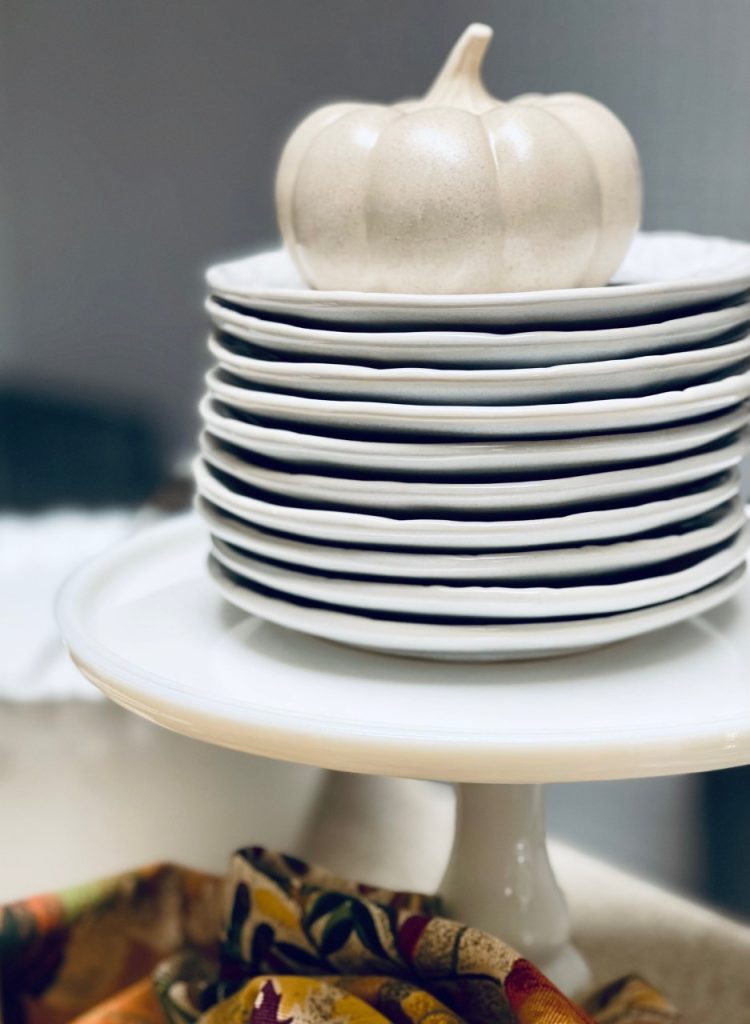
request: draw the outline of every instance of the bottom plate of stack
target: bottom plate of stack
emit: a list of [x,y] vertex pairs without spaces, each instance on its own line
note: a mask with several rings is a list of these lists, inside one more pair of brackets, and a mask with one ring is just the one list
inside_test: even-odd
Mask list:
[[448,624],[444,619],[393,617],[374,613],[362,614],[310,602],[255,587],[223,566],[212,556],[209,563],[210,572],[220,592],[230,603],[243,610],[280,625],[330,640],[390,654],[445,660],[513,660],[559,656],[616,642],[671,625],[714,608],[734,595],[741,588],[746,573],[744,563],[712,584],[686,596],[649,608],[591,618],[532,621],[516,620]]

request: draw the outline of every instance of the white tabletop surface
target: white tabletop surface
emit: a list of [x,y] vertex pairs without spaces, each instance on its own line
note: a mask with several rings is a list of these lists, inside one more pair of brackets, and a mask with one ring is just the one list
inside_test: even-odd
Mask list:
[[113,699],[168,728],[217,744],[285,760],[341,770],[419,778],[487,782],[547,782],[673,774],[750,762],[750,590],[704,617],[622,644],[581,655],[536,662],[460,665],[369,654],[288,631],[241,614],[221,602],[204,569],[208,538],[190,515],[145,531],[91,563],[65,590],[59,611],[66,641],[84,672]]

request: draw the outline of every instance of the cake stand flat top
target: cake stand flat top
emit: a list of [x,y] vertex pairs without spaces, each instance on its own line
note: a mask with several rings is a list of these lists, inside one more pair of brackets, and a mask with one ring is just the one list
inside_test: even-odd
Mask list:
[[59,620],[70,654],[87,677],[113,700],[167,728],[208,742],[274,758],[345,771],[469,782],[520,783],[605,779],[671,774],[750,763],[750,593],[746,587],[732,602],[700,618],[619,645],[552,660],[493,664],[429,662],[363,652],[282,629],[232,609],[215,592],[205,567],[209,539],[191,514],[148,529],[84,566],[66,583],[58,602]]

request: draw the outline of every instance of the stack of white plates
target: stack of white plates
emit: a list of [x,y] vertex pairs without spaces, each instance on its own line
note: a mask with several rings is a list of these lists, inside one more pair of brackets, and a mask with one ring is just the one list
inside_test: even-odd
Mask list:
[[435,296],[314,291],[303,287],[284,252],[263,254],[209,270],[212,368],[201,410],[204,427],[195,468],[200,511],[214,540],[210,568],[220,590],[232,603],[262,617],[309,633],[374,649],[429,657],[494,658],[543,656],[607,643],[669,624],[714,606],[734,593],[742,581],[747,541],[737,468],[748,445],[748,397],[750,393],[750,245],[680,234],[641,234],[613,286],[519,294]]

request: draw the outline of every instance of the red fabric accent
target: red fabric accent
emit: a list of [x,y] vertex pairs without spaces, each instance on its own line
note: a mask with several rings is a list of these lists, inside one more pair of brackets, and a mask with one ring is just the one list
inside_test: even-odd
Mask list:
[[267,980],[263,986],[250,1015],[251,1024],[292,1024],[293,1018],[282,1018],[279,1013],[281,1001],[281,996],[277,992],[271,980]]
[[398,948],[404,958],[409,962],[413,961],[414,953],[421,937],[431,918],[424,915],[413,915],[405,920],[401,925],[398,932]]
[[595,1024],[594,1020],[582,1010],[569,1001],[558,989],[527,960],[519,958],[514,964],[505,981],[505,990],[509,1005],[519,1024]]

